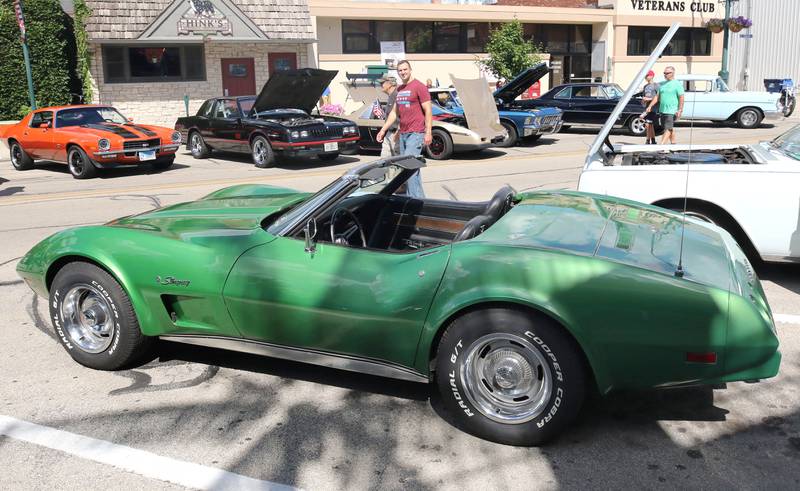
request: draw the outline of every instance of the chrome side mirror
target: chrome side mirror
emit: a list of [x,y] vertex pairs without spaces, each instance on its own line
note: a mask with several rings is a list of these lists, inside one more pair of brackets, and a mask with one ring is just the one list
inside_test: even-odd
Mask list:
[[315,253],[316,249],[316,243],[315,239],[317,232],[317,227],[315,219],[311,217],[307,222],[304,228],[305,248],[305,252],[311,254]]

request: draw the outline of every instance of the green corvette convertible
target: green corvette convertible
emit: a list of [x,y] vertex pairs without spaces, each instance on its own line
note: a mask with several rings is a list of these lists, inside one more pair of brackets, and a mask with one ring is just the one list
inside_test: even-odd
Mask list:
[[438,390],[456,425],[482,438],[513,445],[536,445],[559,433],[572,421],[589,391],[718,383],[773,377],[778,371],[780,356],[772,314],[758,280],[736,242],[721,228],[691,219],[684,220],[680,214],[615,198],[567,191],[519,193],[505,186],[489,201],[477,203],[411,198],[403,194],[405,181],[425,163],[412,157],[394,157],[358,166],[313,195],[265,185],[244,185],[225,188],[201,199],[115,220],[105,225],[65,229],[36,245],[19,263],[18,272],[35,292],[48,298],[53,326],[64,347],[77,362],[95,369],[114,370],[135,365],[160,339],[260,354],[382,376],[429,383]]

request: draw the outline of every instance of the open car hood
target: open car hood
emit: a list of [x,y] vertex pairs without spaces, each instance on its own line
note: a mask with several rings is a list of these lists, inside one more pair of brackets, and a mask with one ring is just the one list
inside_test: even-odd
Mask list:
[[548,63],[543,62],[525,70],[519,74],[512,80],[494,92],[494,97],[500,99],[506,103],[510,103],[522,94],[523,92],[549,72]]
[[483,76],[476,79],[460,79],[451,74],[451,78],[461,101],[469,129],[475,132],[482,138],[492,139],[505,135],[506,131],[500,122],[497,107],[488,88],[488,83]]
[[380,85],[369,83],[354,83],[345,81],[340,83],[347,91],[349,98],[356,102],[372,104],[376,99],[382,102],[388,101],[388,95],[382,91]]
[[296,70],[283,70],[274,72],[264,85],[251,110],[252,114],[265,111],[279,109],[299,109],[309,113],[314,108],[325,89],[331,82],[338,72],[334,70],[326,70],[307,68]]
[[631,83],[623,95],[618,101],[614,109],[597,135],[587,155],[584,168],[587,168],[591,162],[599,160],[604,160],[605,156],[602,150],[602,146],[607,139],[612,128],[634,95],[639,91],[646,74],[653,66],[675,34],[680,26],[680,23],[676,22],[670,27]]

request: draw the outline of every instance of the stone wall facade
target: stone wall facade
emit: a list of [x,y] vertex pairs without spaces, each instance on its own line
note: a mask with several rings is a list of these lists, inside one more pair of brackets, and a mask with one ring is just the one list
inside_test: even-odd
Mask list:
[[205,54],[206,81],[170,82],[122,83],[104,83],[102,52],[100,44],[94,44],[91,67],[93,90],[93,103],[113,105],[125,115],[138,123],[162,125],[172,127],[178,117],[185,115],[184,95],[189,95],[189,114],[194,114],[206,99],[223,95],[221,64],[221,58],[254,58],[256,91],[260,90],[269,77],[268,68],[268,53],[273,52],[283,53],[296,52],[298,68],[309,66],[307,44],[228,43],[209,42],[204,44]]

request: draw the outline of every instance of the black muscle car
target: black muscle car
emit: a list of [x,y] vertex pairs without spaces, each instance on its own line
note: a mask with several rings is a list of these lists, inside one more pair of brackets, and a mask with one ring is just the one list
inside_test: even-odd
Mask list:
[[[508,109],[536,109],[548,107],[560,108],[563,112],[563,128],[574,126],[602,127],[614,109],[624,92],[616,83],[576,83],[557,85],[537,99],[515,100],[520,95],[549,71],[546,63],[541,63],[522,72],[507,84],[495,92],[495,96]],[[626,106],[615,127],[627,129],[633,136],[644,136],[646,131],[645,123],[639,116],[645,109],[638,94]]]
[[205,158],[214,150],[250,153],[256,167],[271,167],[280,156],[315,156],[324,161],[334,160],[342,153],[353,153],[357,148],[359,134],[357,126],[348,120],[329,116],[318,116],[310,114],[325,89],[336,75],[336,71],[306,68],[297,70],[277,71],[271,75],[258,96],[221,97],[206,100],[195,116],[180,117],[174,127],[182,134],[182,140],[195,158]]

